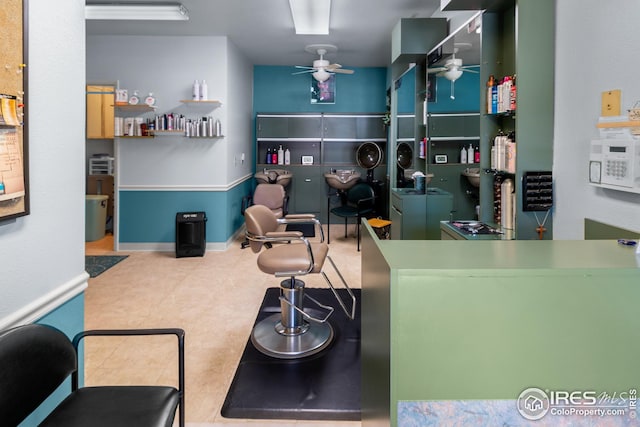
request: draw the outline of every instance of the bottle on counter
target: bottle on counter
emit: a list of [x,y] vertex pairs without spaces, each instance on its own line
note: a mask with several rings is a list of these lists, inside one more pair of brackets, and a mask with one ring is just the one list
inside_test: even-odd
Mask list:
[[467,151],[465,147],[462,147],[460,154],[460,163],[467,163]]
[[266,164],[271,164],[272,158],[271,148],[270,147],[267,149],[266,160]]
[[290,152],[288,148],[287,148],[284,153],[284,164],[286,165],[290,165]]
[[474,149],[471,143],[469,146],[467,150],[467,163],[471,164],[474,163],[475,156]]
[[277,153],[277,157],[278,161],[277,162],[278,165],[283,165],[285,157],[284,152],[282,145],[280,145]]
[[477,146],[475,147],[474,158],[474,163],[480,163],[480,154],[479,147]]
[[272,164],[278,164],[278,154],[276,148],[274,147],[271,152],[272,152],[271,163]]

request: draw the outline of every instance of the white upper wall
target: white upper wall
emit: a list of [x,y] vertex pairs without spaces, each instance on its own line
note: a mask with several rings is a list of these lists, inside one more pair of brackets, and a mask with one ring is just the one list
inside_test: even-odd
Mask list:
[[[240,179],[252,172],[254,163],[253,154],[252,110],[253,98],[253,66],[243,54],[229,41],[227,47],[227,64],[228,76],[227,93],[228,99],[226,106],[228,112],[227,117],[226,130],[223,126],[223,132],[226,136],[227,156],[227,181],[231,183]],[[244,153],[244,161],[241,160]]]
[[28,99],[29,165],[29,182],[31,214],[11,222],[0,223],[0,255],[2,270],[0,277],[0,329],[34,320],[53,308],[50,304],[60,303],[82,290],[86,283],[84,268],[85,175],[84,160],[85,107],[84,98],[85,64],[85,36],[84,3],[75,0],[29,1],[29,54],[26,62],[29,75]]
[[640,3],[626,0],[608,0],[605,5],[601,0],[557,0],[554,156],[553,172],[555,180],[554,239],[583,239],[584,217],[612,225],[640,232],[640,195],[597,188],[588,184],[588,167],[590,140],[597,137],[596,124],[600,115],[601,92],[613,89],[622,89],[622,109],[624,113],[640,99],[638,72],[640,65],[640,48],[634,31],[640,19]]
[[[156,114],[174,113],[193,118],[210,115],[220,120],[225,138],[221,139],[187,139],[180,136],[158,136],[153,139],[119,140],[116,155],[118,166],[118,180],[121,188],[192,188],[224,187],[228,184],[227,171],[232,165],[230,147],[236,142],[229,119],[238,115],[232,108],[244,111],[245,105],[229,98],[233,86],[229,83],[238,81],[238,85],[251,86],[251,74],[240,82],[237,76],[230,77],[226,58],[238,56],[225,37],[104,36],[87,36],[87,81],[92,82],[119,81],[119,86],[129,91],[138,90],[142,98],[152,91],[157,101]],[[222,107],[212,110],[205,106],[182,105],[181,100],[189,100],[192,96],[192,85],[195,79],[207,81],[209,98],[222,101]]]

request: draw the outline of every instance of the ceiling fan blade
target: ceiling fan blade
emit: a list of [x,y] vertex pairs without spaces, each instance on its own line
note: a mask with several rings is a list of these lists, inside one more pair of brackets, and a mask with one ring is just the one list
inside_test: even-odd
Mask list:
[[466,68],[465,69],[463,66],[462,71],[467,72],[478,74],[480,73],[479,71]]
[[335,69],[331,70],[327,70],[334,73],[349,74],[354,74],[354,70],[346,69]]
[[331,71],[342,68],[343,67],[339,64],[335,63],[327,66],[326,69],[329,71]]
[[315,69],[314,67],[304,66],[302,66],[296,65],[295,68],[307,69],[311,70]]
[[448,69],[445,67],[437,67],[433,68],[428,68],[428,70],[427,70],[429,74],[436,73],[438,73],[446,71]]
[[300,71],[292,73],[292,75],[296,75],[300,74],[311,73],[318,71],[314,69],[308,69],[306,70]]

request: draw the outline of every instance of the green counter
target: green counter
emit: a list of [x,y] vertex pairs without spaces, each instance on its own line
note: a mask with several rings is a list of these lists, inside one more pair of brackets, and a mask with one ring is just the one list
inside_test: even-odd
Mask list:
[[616,241],[380,241],[365,221],[362,239],[362,394],[363,427],[397,425],[397,402],[407,400],[458,400],[515,399],[525,389],[621,391],[640,386],[640,314],[640,270],[634,249],[618,245]]

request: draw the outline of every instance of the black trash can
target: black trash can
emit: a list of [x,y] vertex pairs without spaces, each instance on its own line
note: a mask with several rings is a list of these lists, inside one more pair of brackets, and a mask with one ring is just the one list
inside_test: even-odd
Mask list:
[[207,220],[205,212],[180,212],[176,214],[176,258],[185,257],[204,256],[206,248],[206,222]]

